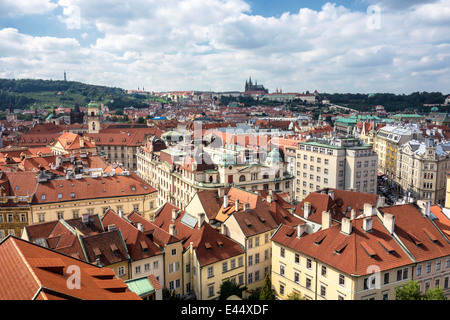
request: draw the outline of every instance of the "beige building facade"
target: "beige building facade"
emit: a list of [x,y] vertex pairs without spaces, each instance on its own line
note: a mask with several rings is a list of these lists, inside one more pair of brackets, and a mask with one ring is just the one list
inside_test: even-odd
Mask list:
[[301,201],[311,192],[326,188],[332,188],[357,191],[367,193],[376,193],[377,165],[378,158],[376,153],[372,149],[370,145],[364,143],[360,140],[355,138],[344,138],[340,139],[317,139],[300,142],[297,150],[296,167],[296,177],[294,188],[295,201]]

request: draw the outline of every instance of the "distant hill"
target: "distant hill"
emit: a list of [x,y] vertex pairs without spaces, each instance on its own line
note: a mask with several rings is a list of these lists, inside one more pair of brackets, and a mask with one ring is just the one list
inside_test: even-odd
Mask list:
[[26,79],[0,79],[0,112],[8,109],[11,105],[15,108],[28,108],[32,107],[42,109],[48,109],[61,106],[68,107],[72,107],[77,103],[82,107],[86,105],[93,100],[102,102],[107,105],[111,109],[122,108],[132,106],[139,108],[144,107],[142,97],[127,95],[124,89],[104,86],[85,84],[80,82],[56,80]]
[[[424,107],[424,104],[433,105],[443,104],[448,94],[443,94],[439,92],[415,92],[408,95],[403,94],[399,95],[390,93],[360,94],[352,94],[352,93],[336,94],[324,93],[320,96],[325,96],[333,103],[355,109],[361,111],[371,111],[375,106],[380,105],[384,106],[385,110],[389,112],[402,111],[408,111],[429,112],[431,107]],[[450,112],[450,106],[441,106],[439,108],[441,112]]]

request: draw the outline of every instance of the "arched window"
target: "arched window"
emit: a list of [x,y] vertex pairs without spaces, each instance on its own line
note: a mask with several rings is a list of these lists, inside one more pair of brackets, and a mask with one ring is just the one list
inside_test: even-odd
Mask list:
[[239,178],[239,182],[245,182],[246,180],[245,175],[241,175]]

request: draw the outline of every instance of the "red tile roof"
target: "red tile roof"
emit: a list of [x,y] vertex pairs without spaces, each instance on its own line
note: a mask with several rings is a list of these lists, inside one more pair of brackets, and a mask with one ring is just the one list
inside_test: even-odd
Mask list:
[[[201,265],[203,266],[236,256],[244,253],[243,249],[238,243],[222,234],[217,230],[212,228],[208,223],[204,222],[199,229],[197,221],[192,227],[180,221],[186,213],[180,210],[170,203],[166,203],[160,210],[155,217],[154,224],[168,232],[171,225],[175,226],[176,233],[175,236],[183,241],[183,245],[185,249],[189,248],[191,242],[193,243],[193,247],[196,251],[196,255]],[[174,222],[172,219],[172,210],[177,210],[178,214]],[[191,217],[194,219],[197,217]]]
[[[363,218],[352,220],[352,231],[349,236],[341,232],[341,224],[334,225],[329,228],[310,234],[304,234],[298,239],[296,229],[288,226],[281,226],[273,236],[272,241],[281,244],[325,263],[349,275],[366,275],[372,273],[371,266],[376,265],[382,270],[386,270],[412,264],[413,262],[399,245],[390,235],[380,221],[373,215],[373,228],[371,232],[366,232],[362,229],[363,223]],[[394,250],[394,252],[387,252],[382,245]]]
[[418,262],[434,259],[442,256],[446,256],[450,255],[450,245],[447,240],[439,231],[429,218],[422,215],[419,208],[413,204],[405,204],[396,206],[384,207],[379,209],[383,214],[388,213],[394,215],[395,219],[395,232],[406,247]]
[[[103,226],[114,225],[116,229],[120,229],[128,250],[129,255],[133,261],[155,256],[163,253],[159,247],[152,241],[142,232],[136,227],[129,222],[122,218],[118,215],[112,210],[108,210],[102,219]],[[144,252],[143,247],[145,247],[145,251]]]
[[[76,299],[89,300],[141,300],[136,294],[130,291],[122,280],[116,278],[112,270],[108,268],[100,268],[54,251],[11,236],[0,243],[0,286],[0,300],[72,300]],[[74,272],[68,268],[79,267],[81,281],[79,289],[69,287],[67,283],[73,283],[69,278]]]
[[[89,177],[83,177],[80,179],[60,179],[43,182],[38,183],[34,196],[33,203],[49,203],[67,201],[72,201],[86,199],[102,198],[126,196],[150,194],[157,191],[131,171],[128,175],[119,175],[95,178]],[[41,198],[45,194],[45,199]]]

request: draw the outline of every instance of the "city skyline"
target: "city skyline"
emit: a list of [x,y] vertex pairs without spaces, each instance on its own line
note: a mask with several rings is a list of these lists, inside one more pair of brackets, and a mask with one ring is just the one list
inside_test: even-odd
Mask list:
[[279,88],[286,92],[312,92],[357,93],[390,92],[398,94],[419,91],[433,91],[448,92],[450,56],[449,16],[450,0],[408,1],[391,1],[351,0],[330,2],[285,0],[273,3],[259,0],[216,0],[205,3],[196,0],[155,2],[141,1],[118,2],[61,0],[17,1],[6,0],[0,6],[0,78],[27,78],[63,80],[65,71],[69,80],[128,89],[144,88],[149,91],[195,90],[204,91],[243,91],[244,80],[250,76],[272,92]]

